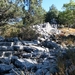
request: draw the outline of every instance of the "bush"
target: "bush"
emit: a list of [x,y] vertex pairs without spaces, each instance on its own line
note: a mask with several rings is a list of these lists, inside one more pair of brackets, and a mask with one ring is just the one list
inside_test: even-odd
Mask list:
[[20,32],[20,28],[9,25],[4,26],[0,27],[1,31],[1,34],[0,35],[6,37],[17,37]]
[[[75,48],[73,48],[65,50],[67,51],[67,55],[69,58],[69,59],[74,67],[75,67],[74,64],[75,66]],[[65,69],[64,62],[66,59],[67,58],[62,59],[64,58],[58,57],[58,64],[60,71],[60,75],[65,75],[64,72],[65,74]],[[70,71],[70,75],[75,75],[75,68],[71,73]],[[70,70],[74,68],[70,66],[71,67]],[[59,53],[59,55],[60,55],[60,54]]]
[[23,27],[21,30],[21,31],[18,36],[20,38],[24,40],[33,40],[38,39],[36,38],[40,35],[38,34],[34,31],[34,30],[29,27],[25,27],[27,28]]
[[19,37],[19,39],[24,40],[33,40],[38,39],[36,38],[40,35],[36,33],[30,26],[16,25],[4,25],[6,26],[1,26],[0,29],[0,35],[6,38],[17,37]]

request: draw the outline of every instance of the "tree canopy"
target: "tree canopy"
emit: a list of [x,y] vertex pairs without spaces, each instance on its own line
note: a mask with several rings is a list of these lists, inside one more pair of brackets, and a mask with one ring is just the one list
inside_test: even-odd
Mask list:
[[45,11],[42,7],[42,1],[44,0],[1,0],[0,3],[0,25],[6,24],[6,20],[7,21],[12,18],[16,18],[17,17],[22,18],[23,24],[24,25],[30,25],[37,24],[41,23],[46,22],[54,23],[54,22],[55,19],[56,22],[55,23],[60,24],[62,24],[67,25],[65,24],[69,25],[73,25],[74,27],[75,23],[74,25],[75,19],[75,4],[74,0],[70,0],[70,2],[68,3],[63,4],[63,11],[59,11],[55,6],[55,5],[52,4],[50,7],[48,12]]
[[44,14],[46,13],[44,9],[43,9],[41,5],[42,1],[43,0],[2,0],[0,3],[0,23],[4,22],[5,24],[5,20],[6,21],[11,18],[20,17],[23,19],[23,24],[26,25],[30,25],[31,23],[34,24],[40,23],[44,21]]

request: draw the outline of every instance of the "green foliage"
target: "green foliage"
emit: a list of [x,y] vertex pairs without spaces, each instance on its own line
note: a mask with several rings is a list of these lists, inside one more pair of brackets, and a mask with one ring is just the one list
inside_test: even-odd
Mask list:
[[73,16],[72,11],[71,13],[68,9],[67,11],[60,12],[58,16],[58,20],[59,24],[64,24],[64,25],[68,24],[69,25],[73,23]]
[[33,40],[38,39],[36,38],[40,35],[38,34],[33,30],[32,31],[32,27],[31,29],[28,25],[27,27],[22,27],[21,31],[18,35],[19,38],[25,40]]
[[18,4],[15,3],[11,0],[12,1],[8,0],[1,0],[0,3],[0,26],[4,25],[5,23],[5,26],[7,22],[10,18],[21,17],[22,15],[22,9],[19,5],[18,7]]
[[19,28],[12,26],[7,25],[2,28],[3,29],[1,35],[5,37],[17,37],[20,31],[20,28]]
[[52,20],[55,19],[58,24],[64,24],[66,26],[70,27],[70,25],[74,27],[75,23],[74,24],[75,20],[75,2],[72,0],[69,1],[71,2],[64,4],[63,5],[64,10],[62,11],[58,11],[54,5],[52,5],[47,13],[46,12],[45,18],[45,22],[49,22],[52,23]]
[[17,24],[18,25],[9,25],[1,26],[0,29],[0,35],[6,38],[17,37],[20,39],[25,40],[33,40],[38,39],[36,38],[40,35],[38,34],[29,26],[25,26]]
[[[43,10],[41,6],[42,0],[28,0],[30,1],[25,1],[24,5],[25,3],[26,5],[27,6],[22,5],[24,6],[23,11],[25,15],[23,18],[23,24],[26,25],[30,25],[34,24],[43,23],[44,19],[45,10],[44,9]],[[25,7],[27,7],[27,10],[25,10]]]
[[74,25],[74,20],[75,22],[74,18],[75,20],[75,13],[74,15],[75,11],[75,2],[72,0],[70,0],[70,2],[66,4],[63,5],[63,7],[65,10],[63,12],[63,17],[65,21],[66,24],[68,24],[68,26],[72,24]]
[[45,22],[50,22],[51,23],[54,18],[57,22],[57,19],[59,12],[55,6],[53,5],[52,5],[47,13],[45,17]]
[[23,20],[23,24],[26,25],[30,25],[34,24],[43,23],[44,19],[44,15],[46,12],[45,11],[41,6],[42,0],[13,0],[15,1],[11,0],[5,0],[7,1],[4,0],[0,1],[0,11],[1,9],[0,22],[2,26],[2,22],[5,23],[6,23],[6,20],[7,22],[10,18],[21,17]]

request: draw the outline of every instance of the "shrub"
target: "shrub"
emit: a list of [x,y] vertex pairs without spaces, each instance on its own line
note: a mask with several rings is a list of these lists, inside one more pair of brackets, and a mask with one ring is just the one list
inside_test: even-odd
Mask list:
[[[74,64],[75,66],[75,48],[71,48],[73,49],[67,49],[67,55],[69,58],[73,66],[75,67]],[[58,64],[60,71],[60,75],[65,75],[64,72],[65,74],[65,69],[64,62],[66,59],[67,58],[63,59],[60,57],[58,57]],[[71,73],[70,71],[71,74],[69,75],[75,75],[75,68]],[[70,70],[74,68],[72,67],[71,67]]]
[[6,37],[17,37],[20,31],[20,28],[10,26],[6,26],[3,32],[3,36]]
[[19,37],[19,39],[26,40],[33,40],[38,39],[36,38],[40,35],[36,33],[31,27],[27,26],[23,26],[23,25],[18,24],[16,25],[9,25],[1,26],[0,29],[0,35],[6,38],[15,37]]
[[21,30],[21,31],[18,36],[20,38],[24,40],[33,40],[38,39],[36,38],[40,35],[36,33],[32,28],[28,27],[25,28],[24,26]]

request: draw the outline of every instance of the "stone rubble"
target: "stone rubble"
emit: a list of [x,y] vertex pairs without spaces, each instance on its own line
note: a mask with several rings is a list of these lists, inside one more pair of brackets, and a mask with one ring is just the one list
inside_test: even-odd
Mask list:
[[46,23],[37,25],[33,25],[32,29],[33,28],[35,31],[36,29],[36,32],[44,36],[45,37],[49,37],[47,36],[54,34],[58,34],[62,32],[60,31],[56,28],[53,28],[49,23],[49,22]]
[[[31,41],[25,41],[21,40],[21,42],[17,37],[13,38],[8,38],[6,39],[2,37],[0,37],[0,75],[51,75],[51,74],[55,75],[55,73],[58,73],[59,75],[59,71],[58,62],[57,64],[58,59],[57,59],[59,55],[62,59],[63,55],[63,53],[67,53],[65,52],[67,51],[60,48],[62,47],[55,42],[51,40],[50,40],[49,36],[52,34],[50,32],[55,29],[53,28],[49,25],[49,23],[45,24],[43,24],[40,26],[41,25],[33,26],[35,28],[45,36],[48,36],[45,38],[43,37],[42,39],[40,36],[40,39],[33,41],[35,40]],[[59,31],[55,32],[57,31],[53,31],[52,35],[53,33],[57,33]],[[60,56],[59,54],[60,52]]]
[[[17,40],[19,41],[12,41],[14,42],[10,41],[0,42],[0,50],[1,54],[4,53],[4,55],[0,57],[0,73],[4,75],[16,75],[16,74],[15,71],[14,71],[10,71],[15,69],[15,68],[19,69],[16,71],[17,73],[20,72],[21,74],[21,71],[26,71],[26,69],[28,73],[30,72],[31,74],[31,72],[35,74],[33,75],[44,75],[42,74],[46,75],[50,75],[48,74],[55,72],[59,72],[57,65],[57,58],[56,54],[57,54],[55,50],[56,49],[57,49],[58,53],[60,48],[57,44],[57,43],[50,41],[46,40],[42,42],[41,41],[39,45],[38,46],[38,42],[30,41],[21,41]],[[11,53],[9,52],[10,50],[11,52]]]

